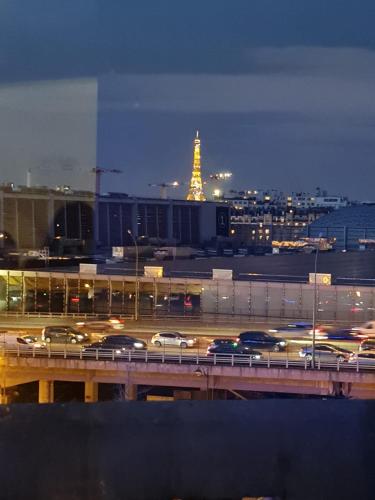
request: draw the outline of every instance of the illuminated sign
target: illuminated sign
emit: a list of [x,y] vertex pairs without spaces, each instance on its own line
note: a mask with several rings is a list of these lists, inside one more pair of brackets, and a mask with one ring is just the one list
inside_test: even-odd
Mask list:
[[79,273],[82,274],[97,274],[97,264],[81,263],[80,262],[79,269]]
[[123,258],[124,256],[124,247],[112,247],[112,257],[119,258]]
[[327,285],[327,286],[331,285],[331,274],[319,273],[309,273],[309,283],[311,284],[315,284],[315,275],[316,277],[316,284],[319,285]]
[[212,279],[217,280],[232,280],[233,278],[233,271],[229,269],[213,269],[212,272]]
[[163,267],[151,266],[144,266],[144,275],[145,277],[158,278],[162,278],[163,276]]

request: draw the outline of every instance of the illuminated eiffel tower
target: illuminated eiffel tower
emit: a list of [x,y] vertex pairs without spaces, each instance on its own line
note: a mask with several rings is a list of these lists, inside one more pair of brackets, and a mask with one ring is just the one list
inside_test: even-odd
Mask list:
[[189,190],[187,196],[187,200],[192,201],[206,201],[203,190],[203,185],[201,175],[200,150],[200,146],[201,142],[199,138],[199,133],[197,130],[196,134],[196,138],[194,140],[194,145],[193,168],[192,175]]

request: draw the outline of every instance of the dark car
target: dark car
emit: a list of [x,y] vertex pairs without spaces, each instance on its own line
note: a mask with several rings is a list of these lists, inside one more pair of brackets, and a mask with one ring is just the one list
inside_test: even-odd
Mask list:
[[308,335],[313,327],[312,323],[302,322],[289,323],[289,324],[270,329],[269,328],[269,333],[284,334],[282,335],[303,336]]
[[77,330],[69,326],[46,326],[42,331],[42,336],[41,334],[42,341],[49,343],[69,343],[73,344],[87,342],[90,338],[88,334]]
[[359,348],[360,351],[375,350],[375,339],[369,339],[362,341]]
[[284,339],[272,336],[265,332],[261,331],[247,331],[242,333],[238,336],[237,341],[239,343],[243,346],[270,351],[278,352],[285,350],[287,343]]
[[213,340],[212,341],[208,347],[223,345],[230,345],[237,342],[232,338],[218,338]]
[[356,331],[351,329],[338,329],[334,330],[328,331],[327,332],[325,336],[328,340],[347,341],[355,342],[358,341],[363,341],[363,335]]
[[244,355],[249,356],[253,359],[261,359],[262,355],[261,352],[254,350],[247,346],[242,345],[232,340],[228,339],[216,339],[207,347],[207,356],[211,356],[215,354],[220,355]]
[[111,335],[105,337],[99,342],[92,343],[83,349],[84,352],[90,352],[100,350],[114,350],[118,354],[127,351],[143,350],[147,349],[147,345],[145,341],[126,335]]

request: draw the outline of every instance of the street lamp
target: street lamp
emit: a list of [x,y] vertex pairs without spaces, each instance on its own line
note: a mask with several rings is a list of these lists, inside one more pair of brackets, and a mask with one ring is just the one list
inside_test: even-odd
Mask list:
[[203,368],[199,367],[194,371],[194,374],[198,377],[202,377],[202,376],[206,377],[206,399],[209,400],[209,374],[208,370],[204,370]]
[[135,296],[135,315],[134,315],[136,322],[138,319],[138,312],[139,292],[138,269],[139,256],[138,255],[138,246],[135,238],[130,229],[128,229],[127,232],[129,234],[133,241],[135,248],[136,258],[135,273],[136,277]]
[[317,305],[317,264],[319,252],[320,240],[321,236],[319,233],[319,241],[316,247],[315,257],[314,262],[314,290],[313,301],[312,324],[313,322],[312,329],[312,368],[315,368],[315,357],[316,335],[316,327]]

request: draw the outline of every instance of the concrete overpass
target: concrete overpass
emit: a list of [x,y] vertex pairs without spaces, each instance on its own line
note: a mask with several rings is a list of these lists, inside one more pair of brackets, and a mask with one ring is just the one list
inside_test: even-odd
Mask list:
[[26,383],[39,381],[39,403],[54,402],[53,386],[55,381],[81,382],[85,384],[85,402],[94,402],[98,400],[98,383],[107,383],[124,384],[126,388],[126,398],[130,400],[137,398],[137,385],[144,385],[175,388],[189,390],[199,389],[206,392],[217,390],[271,392],[327,396],[338,395],[362,399],[375,399],[375,372],[325,369],[318,370],[304,369],[300,367],[250,366],[204,365],[195,362],[173,363],[134,361],[128,362],[123,360],[67,359],[40,357],[10,357],[0,358],[0,381],[3,388]]

